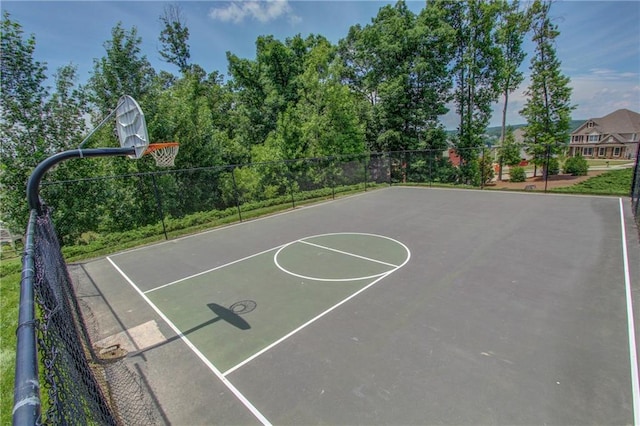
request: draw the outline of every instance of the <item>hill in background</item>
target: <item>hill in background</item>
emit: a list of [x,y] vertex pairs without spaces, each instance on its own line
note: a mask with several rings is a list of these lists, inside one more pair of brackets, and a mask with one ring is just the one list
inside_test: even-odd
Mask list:
[[[487,128],[486,134],[489,136],[500,137],[501,133],[501,126]],[[570,132],[572,132],[585,122],[587,120],[572,120],[570,123]],[[525,126],[527,124],[519,124],[511,126],[514,130]]]
[[[496,126],[487,128],[485,135],[486,135],[490,145],[497,144],[501,134],[501,126]],[[583,120],[572,120],[570,123],[570,132],[572,132],[585,122],[587,120],[581,119]],[[526,126],[526,124],[516,124],[511,126],[513,130]],[[458,130],[447,130],[447,135],[452,136],[456,134]]]

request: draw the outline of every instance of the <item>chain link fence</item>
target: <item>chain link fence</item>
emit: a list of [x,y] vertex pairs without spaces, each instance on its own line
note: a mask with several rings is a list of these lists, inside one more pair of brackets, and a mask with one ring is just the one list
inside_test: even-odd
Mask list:
[[[17,331],[19,335],[17,353],[15,397],[13,425],[118,425],[161,424],[160,410],[153,402],[140,377],[122,357],[115,357],[110,353],[97,353],[93,346],[91,337],[97,335],[91,312],[81,307],[60,248],[49,209],[41,211],[32,210],[26,240],[21,292],[20,324]],[[22,302],[26,299],[31,301],[26,313]]]
[[[78,238],[84,233],[126,231],[144,225],[151,226],[166,236],[175,218],[183,219],[180,226],[214,216],[240,220],[251,212],[288,204],[293,207],[311,200],[335,198],[338,194],[390,185],[446,185],[481,188],[491,183],[497,173],[495,152],[481,147],[467,152],[447,150],[405,151],[175,170],[45,183],[41,191],[48,205],[42,212],[32,211],[26,238],[21,289],[21,308],[18,332],[25,346],[18,349],[16,372],[16,405],[14,409],[14,424],[153,424],[162,420],[158,410],[145,394],[144,384],[124,360],[111,357],[107,360],[94,350],[91,341],[91,313],[79,306],[57,237]],[[639,219],[640,191],[640,163],[636,161],[631,193],[634,215]],[[45,401],[41,415],[38,365],[43,365]],[[549,174],[554,172],[550,155],[541,167],[533,167],[533,173]],[[39,312],[22,312],[23,297],[28,307],[30,297]],[[505,179],[514,171],[513,167],[502,175]],[[56,209],[65,214],[52,217]],[[35,350],[36,346],[40,353],[39,361]]]
[[631,200],[632,210],[639,228],[640,228],[640,145],[638,148],[635,166],[632,180],[631,191]]
[[[173,219],[179,219],[194,215],[194,223],[207,212],[208,217],[228,217],[243,220],[249,212],[285,204],[296,205],[310,199],[330,198],[345,192],[366,190],[372,186],[401,184],[482,188],[494,184],[499,172],[504,180],[514,179],[517,170],[523,179],[535,175],[544,177],[558,172],[558,162],[553,157],[543,158],[537,166],[526,160],[516,167],[505,166],[500,173],[497,152],[489,148],[474,148],[466,150],[437,150],[403,151],[246,164],[181,169],[66,181],[43,181],[42,194],[48,205],[54,208],[54,219],[58,233],[64,244],[77,244],[84,232],[102,233],[121,232],[161,223],[161,232],[167,233]],[[78,197],[74,194],[95,194],[95,197]]]

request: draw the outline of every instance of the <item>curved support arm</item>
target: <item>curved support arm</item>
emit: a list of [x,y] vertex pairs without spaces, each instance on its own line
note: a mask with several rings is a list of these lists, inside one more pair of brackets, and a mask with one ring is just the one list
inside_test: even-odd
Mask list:
[[108,148],[88,149],[84,150],[80,149],[64,151],[47,158],[43,161],[35,168],[30,177],[27,184],[27,198],[29,209],[36,209],[40,214],[42,205],[39,196],[39,189],[42,178],[47,171],[56,164],[68,159],[75,158],[120,156],[135,155],[135,149],[132,147],[126,147],[124,148]]

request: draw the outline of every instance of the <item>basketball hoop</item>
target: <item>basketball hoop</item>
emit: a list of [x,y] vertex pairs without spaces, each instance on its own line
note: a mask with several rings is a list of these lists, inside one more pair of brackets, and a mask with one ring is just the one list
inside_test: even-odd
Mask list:
[[177,155],[179,147],[179,143],[173,142],[165,142],[163,143],[157,143],[149,144],[144,154],[150,154],[155,160],[157,166],[162,167],[170,167],[174,166],[174,161]]

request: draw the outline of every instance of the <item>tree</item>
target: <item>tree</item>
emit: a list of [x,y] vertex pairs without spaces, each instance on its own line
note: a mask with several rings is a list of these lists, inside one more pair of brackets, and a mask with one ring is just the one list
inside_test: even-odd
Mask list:
[[335,55],[335,49],[327,40],[323,40],[311,49],[304,62],[304,71],[298,78],[299,94],[299,99],[292,113],[295,117],[300,129],[300,136],[295,142],[298,146],[299,153],[294,157],[289,155],[284,158],[321,157],[334,155],[359,154],[364,151],[364,131],[356,114],[356,102],[355,98],[348,88],[340,84],[333,59]]
[[[500,3],[501,11],[495,36],[497,45],[501,52],[498,58],[498,85],[503,101],[503,105],[501,127],[501,144],[505,145],[506,131],[506,119],[509,99],[509,95],[520,86],[524,78],[524,73],[519,69],[526,55],[522,48],[523,39],[528,30],[529,23],[527,18],[527,14],[519,10],[519,0],[514,0],[511,4],[505,1]],[[502,170],[503,162],[499,161],[498,181],[502,179]]]
[[531,82],[525,94],[527,98],[524,108],[519,113],[528,120],[525,129],[525,141],[530,147],[530,152],[533,156],[533,160],[536,166],[543,166],[543,174],[546,174],[546,161],[552,155],[561,153],[569,141],[571,112],[575,107],[571,105],[571,90],[569,78],[561,73],[561,64],[557,57],[554,44],[559,32],[556,25],[552,24],[549,15],[551,3],[541,0],[535,0],[531,7],[531,13],[533,36],[533,41],[535,45],[535,53],[531,61]]
[[182,73],[186,72],[189,67],[190,52],[188,43],[189,35],[189,30],[183,17],[180,6],[172,4],[166,6],[160,19],[163,26],[159,39],[162,47],[159,51],[160,56],[167,62],[176,65]]
[[374,43],[361,26],[357,25],[350,27],[347,37],[339,41],[337,50],[341,65],[340,70],[341,82],[347,86],[361,101],[357,110],[360,122],[364,122],[367,148],[371,151],[376,151],[380,149],[377,145],[377,140],[381,129],[375,114],[376,106],[379,100],[378,89],[380,78],[375,68],[376,58],[374,51]]
[[27,225],[28,210],[25,200],[26,183],[31,170],[42,160],[53,152],[53,147],[47,146],[45,123],[47,91],[44,85],[46,78],[46,65],[35,60],[33,56],[37,44],[34,35],[25,38],[20,24],[11,20],[9,13],[5,11],[2,16],[1,29],[0,69],[1,73],[0,109],[1,113],[0,120],[1,159],[0,180],[1,195],[0,212],[2,219],[15,228],[22,229]]
[[[76,86],[77,76],[76,67],[69,65],[63,66],[54,74],[55,90],[51,96],[44,86],[46,66],[34,60],[33,55],[36,44],[34,36],[24,39],[21,26],[11,20],[9,14],[4,13],[2,23],[2,70],[0,108],[3,112],[0,122],[2,143],[2,171],[0,175],[0,184],[2,188],[2,218],[18,228],[24,229],[29,214],[25,200],[26,182],[33,169],[45,158],[57,152],[77,147],[86,133],[87,102],[84,90],[81,86]],[[94,200],[100,197],[95,188],[79,190],[77,186],[72,190],[59,185],[47,185],[41,189],[44,199],[55,208],[54,216],[59,234],[66,240],[96,225],[100,209]],[[71,161],[60,164],[47,175],[53,180],[69,180],[87,176],[93,166],[87,162]],[[78,195],[93,193],[95,198]]]
[[95,119],[99,120],[110,112],[116,105],[119,98],[124,95],[129,95],[139,101],[150,90],[155,72],[146,57],[141,54],[140,44],[142,40],[137,35],[137,30],[134,26],[129,32],[123,28],[122,23],[118,23],[111,31],[112,38],[103,45],[106,51],[106,55],[99,59],[94,59],[94,66],[93,73],[89,80],[88,86],[92,95],[91,100],[97,106],[99,116]]
[[[57,231],[64,243],[75,243],[77,238],[84,232],[98,228],[103,210],[101,203],[96,201],[103,198],[105,187],[104,182],[94,182],[82,179],[95,174],[96,161],[71,160],[63,162],[49,172],[49,180],[65,182],[65,183],[43,186],[42,191],[43,197],[53,208],[53,216]],[[88,108],[86,92],[82,86],[77,86],[77,70],[75,66],[67,65],[59,68],[55,75],[55,90],[47,102],[47,114],[45,122],[46,134],[51,146],[55,147],[57,151],[72,149],[78,147],[87,133],[86,115],[88,114]]]
[[500,52],[495,42],[495,23],[501,7],[497,1],[484,2],[477,0],[462,2],[444,0],[439,2],[446,12],[445,19],[455,32],[455,39],[452,47],[455,53],[450,67],[455,79],[453,97],[460,120],[457,137],[455,141],[456,149],[461,159],[461,170],[464,181],[474,180],[477,166],[472,163],[477,162],[478,148],[484,143],[482,138],[492,114],[492,105],[498,98],[498,68]]
[[299,34],[282,42],[271,36],[260,36],[256,42],[256,60],[241,59],[227,51],[231,79],[230,85],[236,96],[237,101],[232,113],[238,126],[234,138],[238,140],[238,144],[251,151],[254,145],[264,144],[269,135],[276,127],[283,114],[298,102],[300,96],[299,87],[299,78],[304,68],[304,62],[311,49],[318,44],[323,43],[324,37],[311,35],[304,40]]
[[428,6],[417,16],[409,10],[404,1],[399,1],[394,5],[388,5],[381,8],[371,23],[363,28],[358,25],[351,28],[347,37],[339,42],[339,53],[342,63],[343,81],[370,106],[362,117],[367,124],[367,140],[370,150],[399,150],[443,147],[443,139],[430,140],[429,136],[441,133],[436,131],[441,127],[437,118],[447,112],[446,104],[451,83],[446,67],[449,60],[447,39],[452,34],[444,24],[437,6]]
[[[521,159],[520,151],[521,149],[520,145],[515,142],[513,130],[511,127],[508,127],[503,142],[498,149],[498,161],[500,165],[507,165],[511,167],[516,166],[520,163]],[[501,180],[501,174],[498,179]]]
[[[129,95],[136,99],[143,109],[147,110],[145,103],[153,88],[155,72],[146,57],[142,54],[140,46],[142,41],[134,27],[126,31],[120,22],[111,31],[111,39],[104,43],[105,56],[94,60],[94,69],[87,85],[88,94],[92,106],[93,120],[96,125],[115,108],[120,97],[124,95]],[[103,203],[104,215],[101,219],[101,230],[116,231],[129,229],[133,226],[149,223],[155,216],[148,213],[154,211],[153,201],[142,193],[141,179],[115,180],[108,183],[109,196]],[[113,158],[100,162],[95,162],[98,171],[102,166],[105,173],[118,175],[151,170],[150,162],[143,161],[131,161],[125,158]],[[112,128],[105,127],[92,137],[91,145],[99,146],[113,146],[117,144]]]

